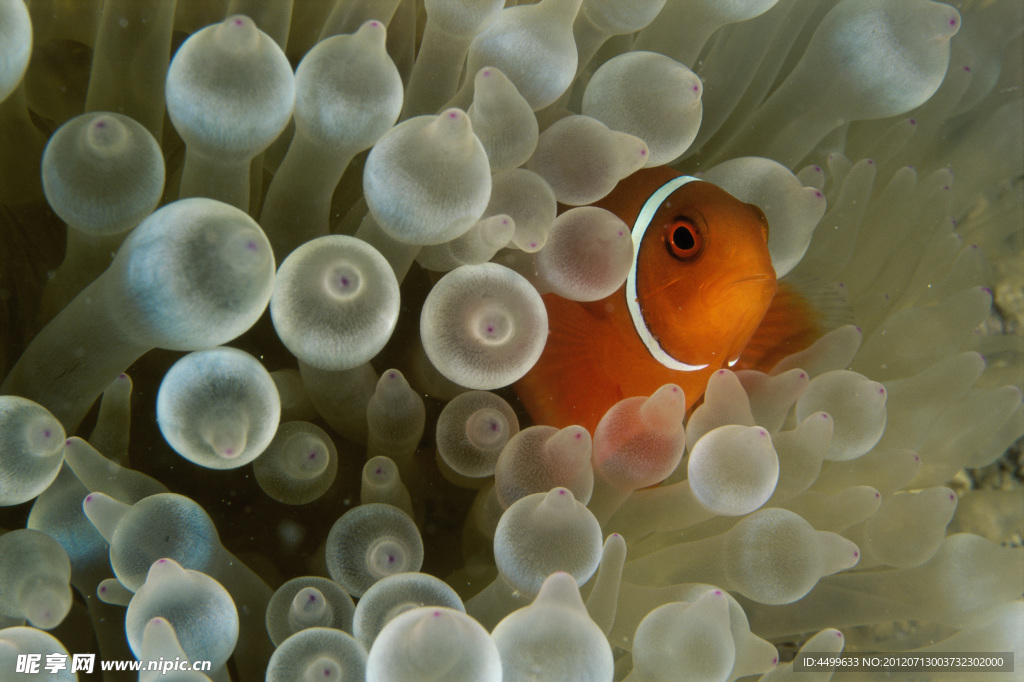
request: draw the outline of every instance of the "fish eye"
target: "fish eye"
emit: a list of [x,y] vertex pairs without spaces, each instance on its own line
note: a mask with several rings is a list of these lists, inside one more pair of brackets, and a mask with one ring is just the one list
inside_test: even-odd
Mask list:
[[669,225],[666,235],[666,245],[671,255],[680,260],[690,259],[699,253],[703,245],[703,239],[695,223],[690,219],[678,217]]

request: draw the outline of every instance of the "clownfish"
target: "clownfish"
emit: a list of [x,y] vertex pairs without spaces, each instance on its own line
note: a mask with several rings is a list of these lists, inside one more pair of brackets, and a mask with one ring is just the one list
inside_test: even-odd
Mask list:
[[549,337],[538,363],[513,387],[535,423],[563,428],[577,423],[592,432],[603,414],[618,401],[631,396],[649,396],[667,382],[683,387],[689,411],[702,396],[711,374],[723,367],[770,369],[774,362],[809,345],[820,333],[811,307],[796,290],[778,283],[767,245],[769,225],[760,208],[743,202],[712,184],[665,167],[642,170],[621,181],[609,195],[593,204],[617,214],[631,229],[635,257],[626,282],[615,293],[599,301],[580,303],[549,294],[543,296],[549,319]]

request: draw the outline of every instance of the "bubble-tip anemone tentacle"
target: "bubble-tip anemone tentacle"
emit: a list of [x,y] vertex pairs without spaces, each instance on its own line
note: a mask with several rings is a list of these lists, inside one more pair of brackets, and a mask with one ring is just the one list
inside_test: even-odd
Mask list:
[[157,396],[157,418],[161,432],[170,445],[181,455],[193,463],[212,469],[236,468],[252,462],[268,447],[276,432],[280,416],[280,402],[275,385],[269,374],[257,360],[243,351],[224,347],[191,353],[177,362],[166,374]]
[[208,348],[228,342],[250,328],[266,308],[273,287],[274,261],[269,243],[257,224],[239,210],[211,199],[193,198],[168,204],[145,219],[122,245],[110,267],[81,293],[40,332],[5,379],[0,390],[33,399],[47,407],[69,430],[75,428],[104,389],[144,353],[154,347],[181,350]]
[[506,386],[520,378],[535,364],[543,349],[548,327],[547,314],[539,294],[525,279],[508,268],[492,263],[473,266],[462,266],[445,275],[431,291],[421,313],[420,333],[424,348],[432,364],[448,379],[467,388],[486,390]]

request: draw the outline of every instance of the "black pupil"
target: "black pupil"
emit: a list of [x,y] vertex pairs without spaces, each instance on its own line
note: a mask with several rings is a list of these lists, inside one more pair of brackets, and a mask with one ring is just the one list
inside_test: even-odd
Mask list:
[[674,246],[683,251],[687,251],[691,249],[695,246],[695,241],[694,236],[690,228],[685,225],[679,225],[673,232],[672,239]]

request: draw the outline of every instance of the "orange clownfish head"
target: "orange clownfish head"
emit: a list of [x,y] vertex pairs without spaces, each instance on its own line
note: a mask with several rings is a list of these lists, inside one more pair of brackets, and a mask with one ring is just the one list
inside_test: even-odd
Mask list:
[[[639,195],[647,198],[637,207],[615,206],[615,210],[628,221],[623,209],[633,218],[632,235],[636,257],[625,286],[626,301],[634,327],[653,357],[668,368],[691,371],[735,362],[767,312],[777,289],[776,278],[767,247],[768,223],[760,208],[740,201],[718,187],[693,177],[678,175],[666,168],[652,173],[637,173],[634,181],[648,186]],[[607,198],[611,204],[615,204],[618,190]],[[623,187],[635,197],[637,188]]]

